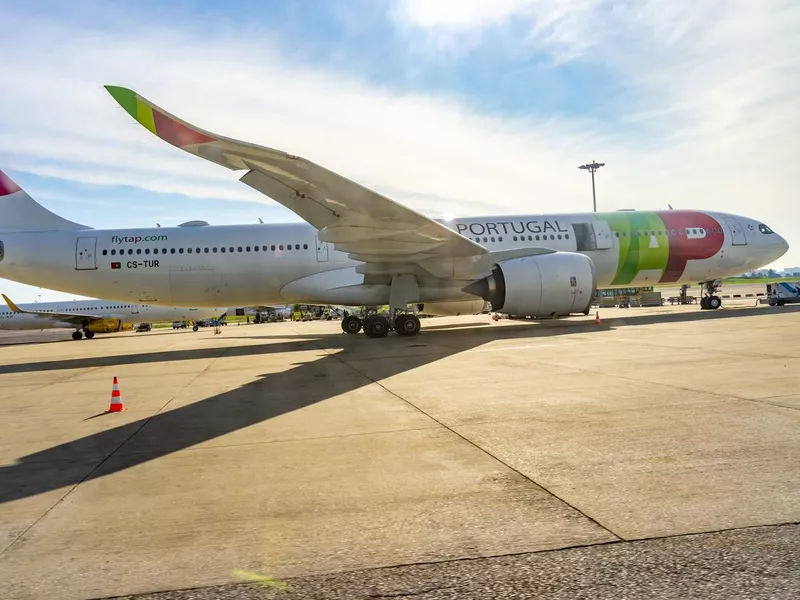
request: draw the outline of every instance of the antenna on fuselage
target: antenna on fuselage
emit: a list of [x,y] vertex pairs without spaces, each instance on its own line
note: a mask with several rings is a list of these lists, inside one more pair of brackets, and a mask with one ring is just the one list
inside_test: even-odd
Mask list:
[[264,224],[263,220],[259,217],[258,219],[260,224]]
[[673,210],[673,206],[672,208],[671,204],[668,204],[669,209],[672,210]]

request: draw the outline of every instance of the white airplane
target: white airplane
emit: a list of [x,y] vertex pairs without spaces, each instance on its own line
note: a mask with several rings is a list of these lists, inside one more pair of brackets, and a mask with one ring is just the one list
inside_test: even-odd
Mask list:
[[131,329],[134,323],[153,322],[199,320],[221,315],[224,311],[220,309],[208,308],[186,308],[133,304],[109,300],[92,300],[38,303],[16,305],[3,293],[3,298],[8,306],[8,310],[0,310],[0,330],[40,330],[54,328],[75,329],[71,337],[76,341],[83,338],[92,339],[96,333],[111,333]]
[[294,211],[307,223],[210,226],[199,220],[171,228],[98,230],[66,220],[42,207],[7,177],[0,178],[0,277],[83,295],[109,297],[122,302],[181,306],[242,306],[301,303],[370,306],[390,305],[389,317],[373,314],[363,321],[352,314],[341,321],[344,332],[383,338],[392,328],[400,335],[417,335],[421,322],[407,307],[422,304],[425,314],[478,313],[488,300],[495,311],[521,316],[549,317],[588,312],[595,288],[664,284],[704,284],[703,308],[719,308],[718,280],[771,263],[788,251],[788,243],[760,221],[732,214],[682,210],[482,217],[442,221],[431,219],[301,157],[210,133],[176,118],[127,88],[107,86],[107,90],[132,117],[157,136],[180,149],[230,169],[246,171],[241,181]]

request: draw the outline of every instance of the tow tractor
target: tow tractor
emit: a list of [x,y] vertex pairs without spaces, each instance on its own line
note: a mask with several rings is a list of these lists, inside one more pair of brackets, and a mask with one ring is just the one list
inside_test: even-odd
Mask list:
[[789,303],[800,303],[800,282],[796,281],[794,282],[776,282],[766,284],[767,302],[770,306],[782,306]]

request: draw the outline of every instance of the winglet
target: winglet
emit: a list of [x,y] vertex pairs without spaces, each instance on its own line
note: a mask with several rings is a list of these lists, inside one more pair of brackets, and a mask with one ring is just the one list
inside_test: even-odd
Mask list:
[[20,313],[25,312],[22,310],[15,304],[4,294],[2,294],[2,296],[5,301],[11,310],[11,311],[16,313]]
[[216,141],[216,138],[164,111],[130,89],[118,86],[106,85],[105,88],[127,113],[143,126],[158,137],[179,148]]

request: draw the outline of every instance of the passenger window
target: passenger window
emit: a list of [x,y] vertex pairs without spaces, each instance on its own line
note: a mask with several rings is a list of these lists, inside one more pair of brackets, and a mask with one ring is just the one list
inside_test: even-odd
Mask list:
[[104,256],[107,255],[108,250],[107,252],[107,250],[103,250],[102,253]]
[[141,255],[142,251],[140,248],[136,250],[136,254],[139,255]]
[[204,253],[209,253],[209,248],[207,247],[204,248]]
[[569,239],[569,234],[565,234],[565,239]]
[[493,237],[490,238],[491,242],[495,242],[495,238]]
[[218,251],[217,247],[213,247],[212,250],[213,253],[217,253],[217,249]]
[[171,248],[170,251],[171,254],[175,254],[175,248]]
[[146,249],[145,250],[145,254],[149,255],[150,253],[150,249],[148,248]]
[[187,253],[192,253],[193,249],[190,247],[191,248],[187,248]]
[[243,249],[240,245],[237,249],[238,252],[242,252],[243,250]]
[[[251,251],[251,247],[250,246],[246,246],[245,248],[247,252],[250,252]],[[240,250],[241,252],[241,247]]]
[[536,235],[535,238],[538,242],[540,240],[540,236],[538,235]]
[[283,245],[279,245],[279,249],[280,251],[284,250],[284,246]]
[[183,248],[179,248],[178,252],[180,253],[178,254],[182,254],[184,253],[184,249]]
[[234,252],[234,247],[229,247],[229,252],[232,253]]
[[114,249],[111,250],[111,255],[116,255],[116,250]]
[[560,241],[562,239],[562,235],[560,234],[558,234],[557,237]]
[[290,244],[288,245],[287,246],[287,250],[290,251],[292,250],[292,245]]
[[308,244],[304,244],[303,247],[303,249],[307,250],[308,248]]
[[271,245],[270,247],[271,251],[275,251],[276,250],[276,246],[275,245]]

